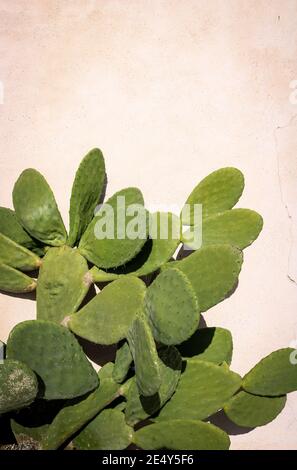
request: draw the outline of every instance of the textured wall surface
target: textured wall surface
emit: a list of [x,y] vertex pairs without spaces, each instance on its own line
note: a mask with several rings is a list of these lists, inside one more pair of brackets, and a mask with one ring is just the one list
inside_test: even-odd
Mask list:
[[[205,175],[221,166],[237,166],[245,173],[246,188],[239,206],[253,208],[263,215],[265,223],[263,232],[253,247],[245,251],[245,261],[238,288],[234,295],[205,314],[207,325],[222,325],[232,330],[234,341],[233,368],[244,374],[257,361],[272,350],[287,346],[297,338],[297,97],[294,89],[297,76],[297,0],[82,0],[0,0],[0,81],[4,99],[0,107],[0,205],[12,207],[11,190],[18,175],[25,167],[36,167],[46,176],[54,191],[66,223],[72,179],[81,157],[92,147],[99,146],[105,154],[109,179],[108,195],[124,186],[137,185],[142,187],[147,203],[182,205],[190,189]],[[273,423],[247,433],[232,436],[232,449],[297,449],[297,393],[290,395],[285,410]],[[35,304],[32,300],[0,295],[0,332],[4,341],[16,322],[34,317]]]

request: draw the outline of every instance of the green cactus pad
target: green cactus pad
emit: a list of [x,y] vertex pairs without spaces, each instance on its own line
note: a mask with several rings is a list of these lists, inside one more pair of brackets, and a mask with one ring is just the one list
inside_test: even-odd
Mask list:
[[[90,271],[94,282],[108,282],[119,278],[121,274],[132,274],[135,276],[140,277],[148,275],[156,271],[172,257],[180,242],[180,219],[172,213],[157,212],[150,215],[150,229],[149,234],[151,238],[146,243],[138,255],[129,262],[123,266],[122,272],[107,272],[98,268],[95,265]],[[160,231],[160,221],[167,217],[168,229],[168,237]],[[166,227],[166,222],[164,226]]]
[[[240,249],[244,249],[256,240],[263,227],[263,219],[257,212],[247,209],[234,209],[232,210],[228,210],[205,219],[202,226],[202,244],[205,245],[220,243],[221,244],[227,243]],[[200,245],[195,247],[195,241],[191,241],[191,232],[196,228],[191,228],[183,234],[182,240],[186,245],[192,249],[199,249]]]
[[[132,273],[137,276],[144,276],[152,273],[156,271],[164,264],[169,261],[175,252],[180,242],[180,221],[178,217],[171,213],[158,212],[150,214],[150,229],[149,234],[151,238],[151,250],[148,257],[141,267],[140,267]],[[168,237],[166,233],[162,234],[161,229],[161,223],[163,219],[168,220]],[[154,234],[154,226],[156,230]]]
[[237,168],[227,167],[215,171],[203,179],[194,189],[185,203],[190,205],[190,212],[189,217],[183,217],[182,221],[184,225],[193,225],[193,204],[202,204],[202,213],[204,218],[205,218],[232,208],[238,201],[244,189],[244,178],[242,173]]
[[13,202],[16,215],[23,226],[29,233],[33,237],[48,245],[59,246],[66,243],[67,234],[52,191],[45,179],[39,172],[33,169],[24,170],[16,182],[13,191]]
[[182,364],[181,356],[175,347],[170,346],[168,347],[162,347],[158,350],[160,375],[161,379],[161,384],[157,394],[150,397],[144,397],[139,395],[139,393],[135,378],[133,378],[128,382],[123,385],[123,393],[127,400],[125,412],[127,424],[134,425],[140,421],[144,420],[156,412],[168,401],[175,391],[181,374]]
[[91,281],[88,275],[88,266],[86,260],[82,257],[78,251],[66,246],[61,247],[50,248],[43,259],[37,285],[37,318],[43,320],[49,320],[61,323],[65,316],[77,310],[82,301],[89,289]]
[[71,398],[82,395],[92,390],[97,386],[98,382],[97,374],[83,352],[75,337],[64,327],[48,321],[38,320],[30,320],[17,324],[11,332],[7,344],[7,357],[13,359],[20,360],[29,366],[41,379],[44,389],[42,395],[47,400]]
[[23,271],[30,271],[39,268],[41,261],[39,257],[35,254],[24,247],[18,244],[12,240],[1,233],[0,234],[0,263],[8,265],[14,268],[19,269]]
[[133,428],[126,424],[124,414],[120,411],[116,409],[105,409],[87,425],[73,441],[75,448],[82,450],[121,450],[126,448],[131,444],[133,436]]
[[230,365],[232,358],[233,345],[231,332],[226,329],[218,327],[199,328],[189,340],[179,345],[178,348],[183,358],[188,358],[192,357],[198,359],[219,364],[225,362]]
[[145,397],[153,395],[157,393],[160,387],[161,381],[159,366],[159,360],[154,339],[150,328],[146,319],[143,315],[139,314],[133,322],[127,336],[129,345],[134,361],[137,387],[138,385],[139,394]]
[[[118,235],[117,228],[120,218],[119,212],[117,209],[117,197],[125,197],[126,208],[131,205],[136,205],[143,206],[144,202],[143,197],[139,189],[135,188],[126,188],[113,195],[106,203],[106,205],[113,208],[114,214],[106,216],[105,211],[105,203],[89,225],[81,239],[79,246],[80,251],[89,261],[102,268],[112,268],[120,266],[126,263],[137,255],[147,240],[149,225],[146,220],[146,226],[142,238],[131,239],[126,236],[126,233]],[[114,224],[114,229],[111,234],[113,238],[109,237],[102,239],[97,239],[95,233],[100,221],[105,221],[105,228],[111,220]],[[129,228],[129,224],[133,224],[134,215],[128,216],[124,219],[126,222],[125,229]]]
[[37,241],[35,240],[27,233],[19,222],[14,211],[8,208],[0,207],[0,233],[6,236],[18,244],[24,247],[38,255],[41,256],[43,255],[44,251]]
[[230,440],[228,435],[222,430],[212,424],[196,420],[182,419],[173,419],[166,422],[153,424],[143,427],[134,434],[134,443],[139,447],[145,450],[160,449],[185,450],[228,450],[230,445]]
[[49,424],[33,427],[24,426],[11,418],[11,429],[18,444],[20,445],[24,445],[28,446],[30,450],[41,450],[41,441],[43,437],[48,430]]
[[291,355],[294,355],[295,360],[295,350],[291,348],[284,348],[273,352],[269,355],[262,359],[259,363],[255,365],[253,369],[244,376],[242,386],[246,391],[256,395],[271,396],[277,396],[286,394],[297,390],[297,366],[294,361],[291,360]]
[[178,268],[187,276],[190,281],[198,299],[200,311],[204,312],[221,301],[229,295],[236,285],[238,277],[240,272],[243,259],[242,253],[237,248],[226,245],[211,245],[203,247],[180,261],[166,264],[166,268]]
[[163,407],[159,415],[156,419],[158,421],[164,421],[177,418],[184,419],[204,419],[215,413],[224,406],[231,397],[241,386],[241,377],[237,374],[225,368],[210,362],[202,361],[195,359],[188,359],[185,370],[182,375],[174,395],[170,401]]
[[24,293],[34,291],[36,288],[36,281],[30,277],[19,271],[11,267],[4,264],[0,264],[0,289],[6,292],[17,293]]
[[37,394],[38,388],[37,378],[32,370],[25,364],[17,360],[5,359],[1,365],[0,363],[0,414],[19,409],[30,405],[34,400]]
[[71,315],[67,326],[76,334],[81,337],[98,344],[114,344],[125,338],[132,323],[143,303],[146,290],[145,284],[136,277],[128,276],[119,279],[108,285],[85,306],[75,314]]
[[82,160],[76,173],[72,189],[69,216],[69,223],[70,227],[69,232],[68,244],[72,246],[78,242],[94,215],[94,211],[104,188],[105,178],[105,164],[103,155],[100,150],[95,148],[88,153]]
[[146,312],[151,325],[154,337],[157,341],[167,345],[177,344],[181,343],[190,337],[198,327],[200,314],[197,298],[190,282],[187,277],[182,271],[172,268],[161,273],[149,287],[145,299]]
[[285,406],[286,402],[286,396],[272,397],[256,396],[241,390],[239,393],[232,397],[230,401],[225,405],[224,410],[230,420],[239,426],[252,428],[265,425],[275,419]]
[[126,377],[127,375],[133,359],[129,345],[126,341],[117,349],[116,355],[113,372],[113,379],[118,383],[122,383]]
[[115,399],[118,397],[118,385],[111,379],[102,377],[102,368],[99,372],[99,379],[100,383],[98,388],[81,401],[73,405],[65,406],[57,415],[49,427],[47,432],[42,440],[42,448],[45,450],[53,450],[59,447],[68,439],[83,427],[87,423],[95,417],[98,413]]

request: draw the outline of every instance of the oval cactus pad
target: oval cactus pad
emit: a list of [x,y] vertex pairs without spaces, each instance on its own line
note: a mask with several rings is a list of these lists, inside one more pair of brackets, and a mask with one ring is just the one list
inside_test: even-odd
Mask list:
[[185,419],[204,419],[221,409],[231,397],[239,388],[241,384],[241,377],[228,369],[217,365],[213,363],[194,359],[188,359],[186,368],[182,375],[175,393],[171,400],[162,409],[159,415],[156,419],[159,421],[178,418]]
[[[247,209],[232,209],[206,218],[202,224],[202,245],[217,244],[227,244],[243,249],[252,244],[257,238],[263,227],[263,219],[257,212]],[[201,246],[195,246],[195,242],[191,241],[190,233],[196,228],[193,227],[183,234],[183,242],[190,248],[195,250]]]
[[244,391],[241,391],[233,397],[232,397],[230,401],[225,405],[224,410],[229,419],[239,426],[248,427],[252,428],[265,425],[275,419],[285,406],[286,402],[286,396],[274,397],[265,397],[253,395]]
[[244,376],[242,385],[245,391],[258,395],[269,396],[277,396],[286,394],[297,390],[297,376],[296,351],[291,348],[286,348],[275,351],[261,360],[253,369]]
[[76,334],[88,340],[98,344],[112,344],[116,343],[127,336],[130,327],[137,314],[142,307],[146,290],[145,284],[137,278],[132,276],[125,276],[113,282],[104,288],[102,292],[98,293],[91,301],[75,314],[71,315],[67,326]]
[[95,148],[88,153],[82,160],[76,173],[72,189],[69,214],[69,223],[70,227],[69,232],[68,243],[71,247],[79,240],[90,222],[94,215],[94,211],[104,188],[105,178],[105,164],[103,155],[100,150]]
[[22,271],[30,271],[39,268],[41,261],[39,257],[35,254],[24,247],[18,244],[9,238],[4,235],[0,233],[0,263],[6,264],[14,268],[20,269]]
[[14,207],[17,217],[25,229],[35,238],[48,245],[59,246],[66,243],[67,235],[65,228],[52,191],[45,179],[39,172],[33,169],[24,170],[16,182],[13,191],[13,201]]
[[166,422],[152,424],[144,427],[137,431],[134,436],[134,443],[138,446],[145,450],[152,449],[196,450],[227,450],[230,445],[230,440],[228,435],[222,430],[212,424],[196,420],[180,419],[173,419]]
[[0,289],[6,292],[19,293],[23,293],[30,292],[35,290],[37,285],[35,280],[23,273],[11,267],[4,264],[0,264]]
[[[232,290],[235,286],[240,272],[243,260],[242,253],[236,248],[226,245],[209,245],[202,248],[183,259],[183,260],[172,263],[172,267],[180,269],[188,278],[191,283],[199,302],[200,311],[204,312],[224,299]],[[168,263],[166,267],[171,268],[171,263]]]
[[28,365],[39,377],[42,383],[42,397],[48,400],[73,398],[84,394],[95,388],[98,384],[98,378],[96,373],[89,361],[88,361],[75,337],[64,327],[48,321],[38,320],[29,320],[18,324],[11,332],[7,344],[7,357],[21,361]]
[[198,301],[192,286],[186,275],[182,271],[173,268],[163,271],[149,287],[145,299],[146,312],[151,325],[154,336],[157,341],[167,345],[176,344],[181,343],[190,337],[198,327],[200,314],[199,311]]
[[208,175],[196,186],[189,196],[186,202],[189,206],[190,210],[186,218],[186,211],[182,221],[184,225],[193,225],[194,221],[193,216],[193,204],[201,204],[203,217],[204,218],[209,216],[232,208],[238,201],[244,189],[244,176],[237,168],[227,167],[215,171]]
[[49,320],[61,323],[65,316],[77,310],[89,289],[91,281],[88,276],[88,266],[86,261],[75,248],[73,249],[65,245],[66,246],[50,248],[43,259],[38,279],[37,290],[37,318],[43,320]]

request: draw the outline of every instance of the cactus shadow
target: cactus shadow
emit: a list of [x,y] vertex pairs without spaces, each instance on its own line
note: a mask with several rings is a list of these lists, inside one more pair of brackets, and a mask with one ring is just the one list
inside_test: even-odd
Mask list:
[[7,292],[3,290],[0,290],[0,294],[2,294],[10,297],[23,299],[32,301],[36,301],[36,291],[32,291],[27,293],[17,293]]
[[181,260],[192,254],[195,250],[194,250],[187,248],[186,250],[185,245],[182,244],[176,256],[176,260]]
[[96,293],[95,286],[92,284],[89,289],[81,304],[80,303],[79,309],[83,308],[83,307],[91,301],[96,295]]
[[104,178],[102,191],[98,201],[98,204],[103,204],[104,200],[106,196],[106,192],[108,181],[107,175],[105,172],[105,176]]
[[91,361],[100,366],[104,366],[106,363],[114,361],[117,347],[116,345],[112,345],[108,346],[104,345],[99,345],[84,339],[76,336],[76,340],[77,339],[84,352]]
[[229,419],[226,415],[223,410],[221,410],[216,413],[207,419],[210,423],[215,425],[224,430],[227,434],[232,435],[239,435],[248,433],[254,430],[255,428],[246,427],[242,427],[237,425],[230,420]]

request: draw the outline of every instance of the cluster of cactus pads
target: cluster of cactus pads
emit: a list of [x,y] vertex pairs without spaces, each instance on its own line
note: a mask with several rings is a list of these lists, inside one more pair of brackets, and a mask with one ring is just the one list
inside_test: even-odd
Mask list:
[[[279,349],[263,359],[242,378],[230,369],[232,354],[232,337],[229,331],[221,327],[198,328],[200,315],[223,300],[235,290],[243,260],[242,251],[257,238],[262,228],[262,217],[251,209],[232,209],[241,196],[244,186],[243,174],[235,168],[222,168],[210,174],[197,185],[186,201],[191,208],[178,237],[150,236],[150,223],[146,238],[97,239],[94,229],[101,210],[94,216],[94,210],[102,199],[106,183],[105,163],[101,152],[94,148],[82,161],[75,176],[70,203],[70,229],[67,233],[53,194],[44,177],[35,169],[27,169],[20,175],[13,189],[14,211],[0,207],[0,289],[5,292],[24,293],[36,290],[37,319],[18,323],[10,333],[5,350],[5,358],[0,367],[0,414],[9,420],[11,430],[20,448],[49,449],[68,448],[83,449],[124,449],[132,445],[144,449],[229,449],[230,439],[226,432],[213,424],[213,417],[219,410],[238,426],[253,428],[264,425],[274,419],[285,406],[286,394],[297,389],[297,367],[289,360],[293,350],[289,348]],[[192,209],[196,203],[203,207],[202,247],[192,246],[187,256],[171,259],[193,228]],[[97,373],[81,346],[85,340],[92,342],[100,352],[102,345],[116,345],[113,362],[106,363]],[[145,204],[140,189],[131,187],[119,191],[107,201],[116,210],[117,196],[125,196],[127,204]],[[92,285],[100,283],[100,291],[87,301],[86,296]],[[162,213],[147,213],[148,219],[159,223]],[[169,223],[180,225],[180,218],[169,213]]]

